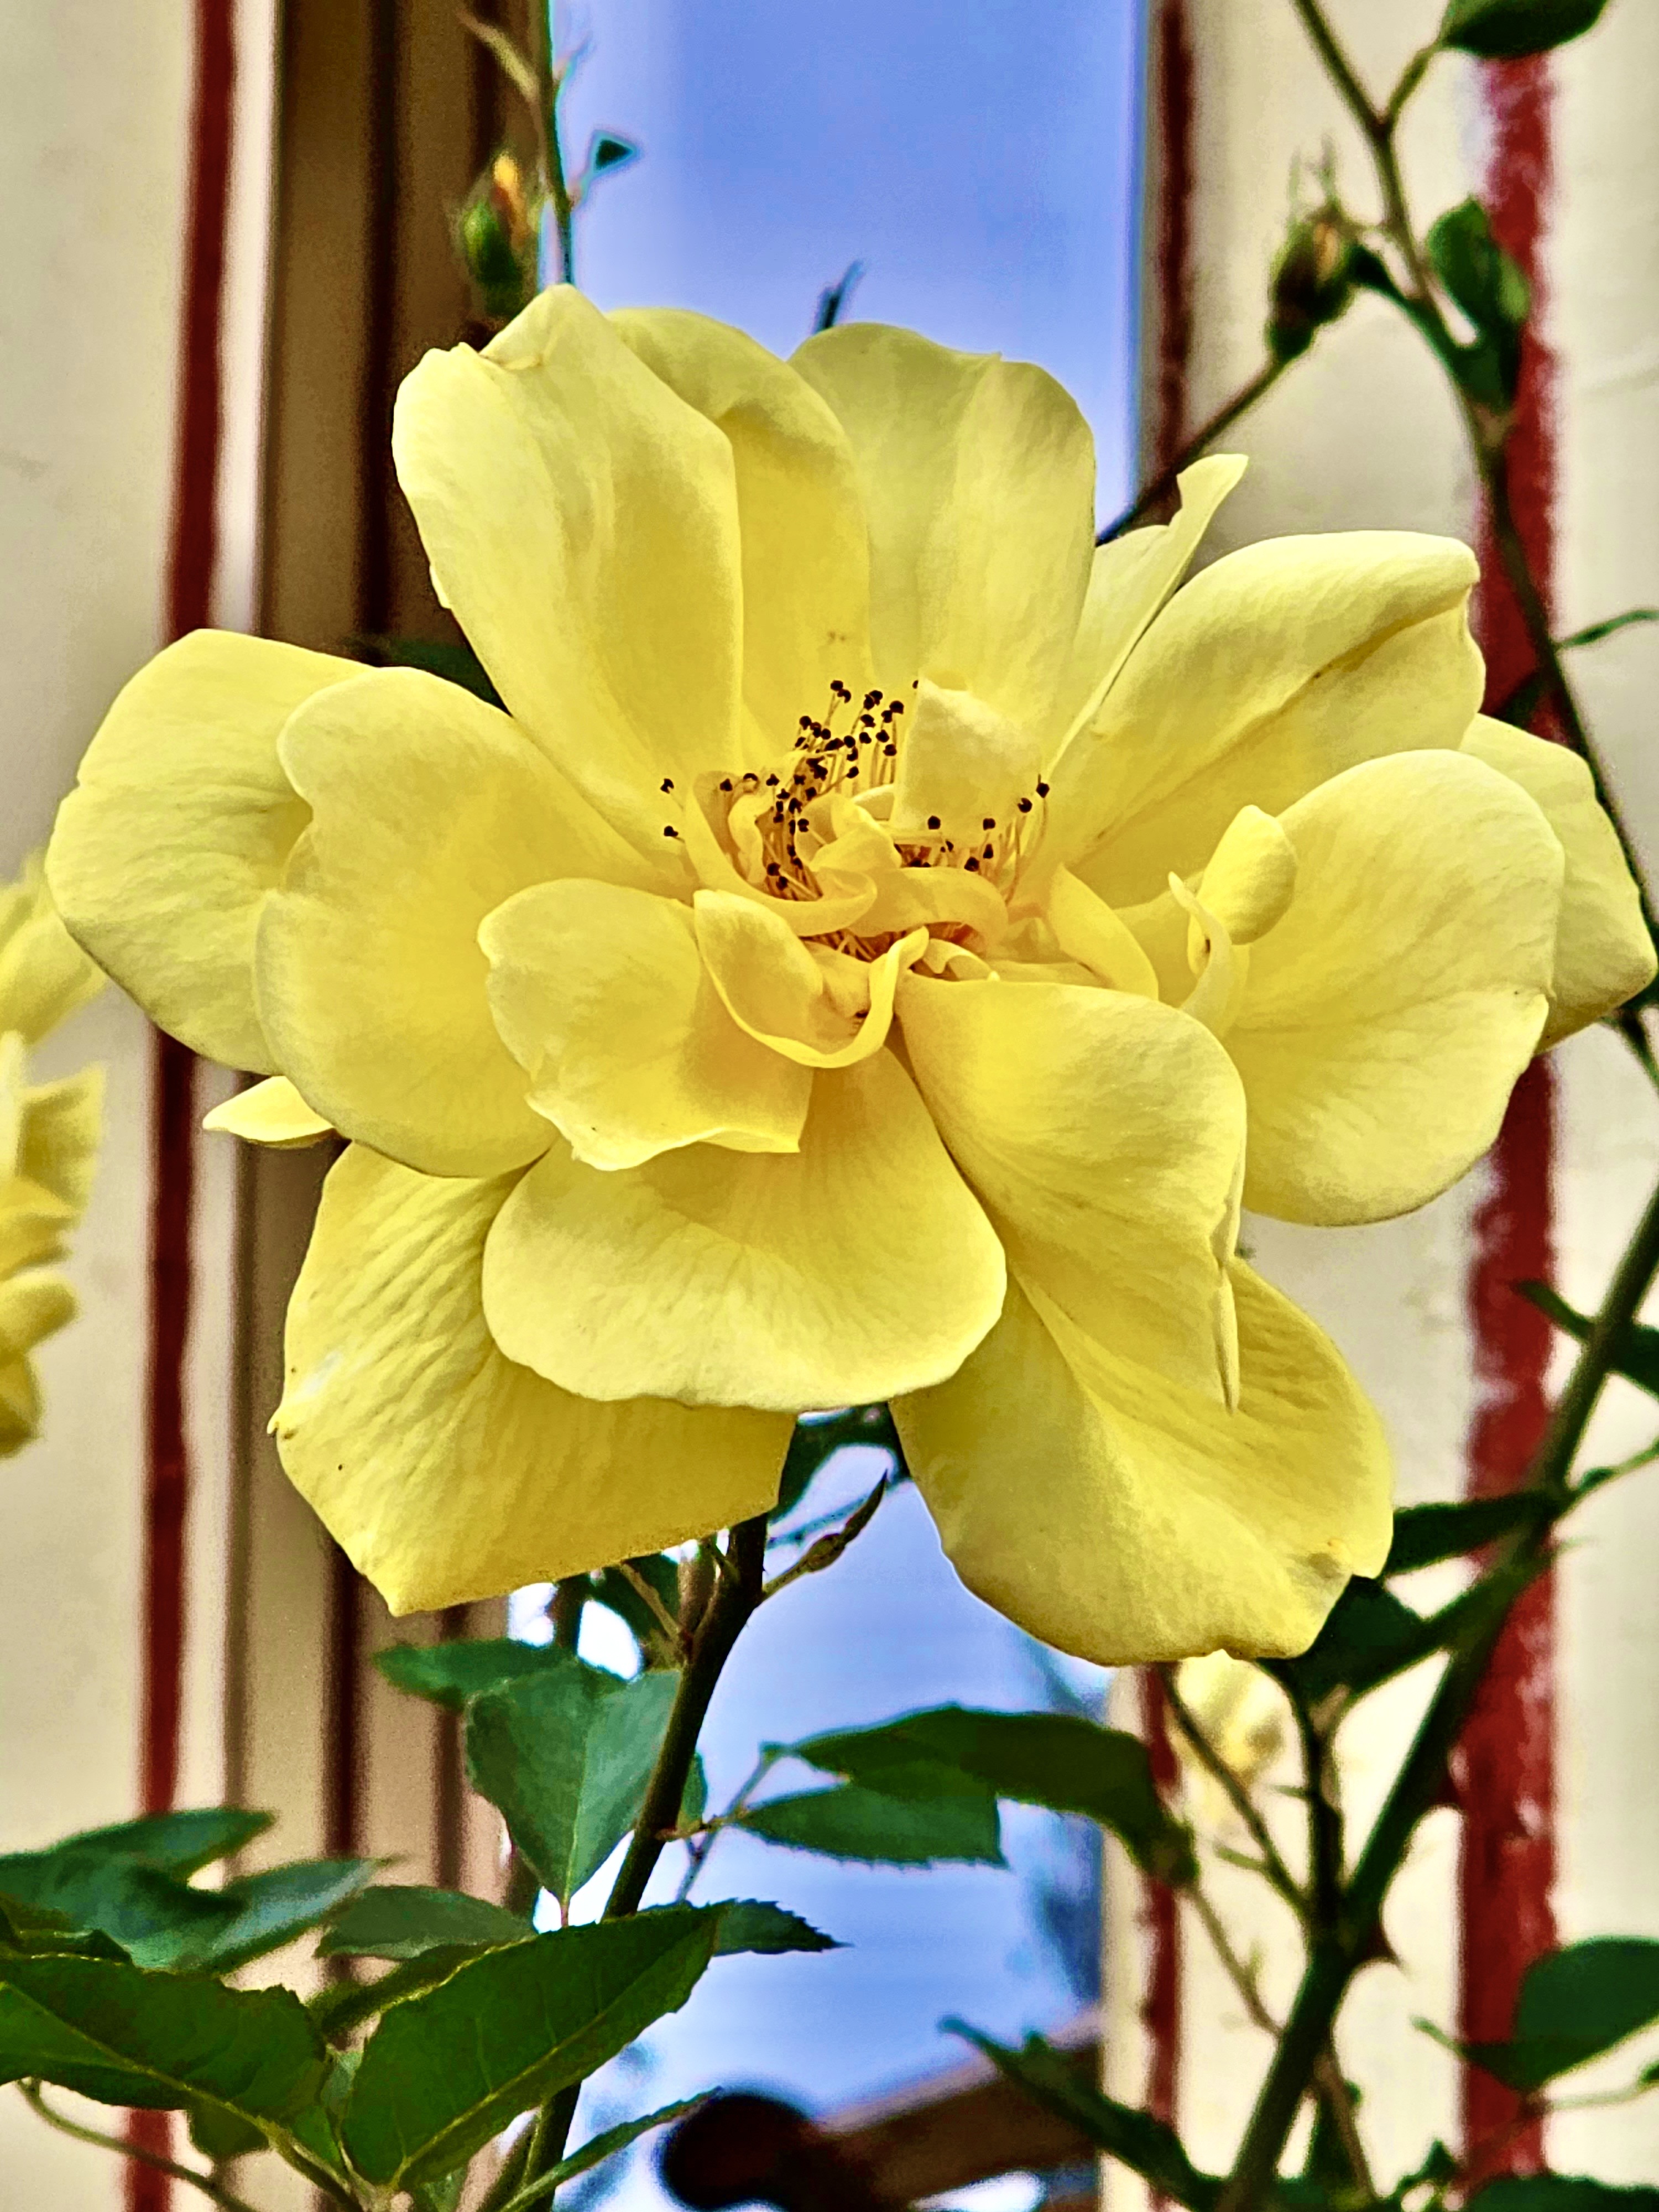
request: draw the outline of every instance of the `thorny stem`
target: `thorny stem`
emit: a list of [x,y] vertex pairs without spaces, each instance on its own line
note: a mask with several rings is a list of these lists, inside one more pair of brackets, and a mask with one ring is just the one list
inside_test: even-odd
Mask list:
[[[1346,1850],[1344,1822],[1331,1737],[1302,1697],[1290,1693],[1302,1752],[1308,1825],[1310,1949],[1336,1926],[1340,1911]],[[1330,2041],[1313,2065],[1312,2085],[1333,2122],[1352,2177],[1369,2194],[1373,2193],[1368,2160],[1358,2132],[1353,2101]]]
[[1171,1718],[1200,1762],[1221,1788],[1259,1850],[1263,1875],[1301,1920],[1306,1914],[1308,1899],[1278,1849],[1262,1816],[1239,1777],[1210,1740],[1180,1692],[1176,1668],[1164,1664],[1157,1668]]
[[1528,1487],[1547,1501],[1548,1510],[1511,1543],[1485,1577],[1485,1585],[1506,1601],[1481,1614],[1486,1625],[1451,1656],[1349,1882],[1342,1892],[1334,1923],[1316,1934],[1304,1977],[1216,2212],[1259,2212],[1272,2190],[1285,2146],[1353,1976],[1375,1951],[1383,1905],[1420,1820],[1442,1796],[1446,1770],[1513,1603],[1550,1565],[1555,1526],[1578,1499],[1570,1479],[1573,1462],[1623,1337],[1659,1272],[1659,1193],[1656,1188],[1621,1259],[1604,1304],[1577,1361],[1529,1472]]
[[[677,1824],[699,1735],[717,1683],[743,1629],[762,1600],[768,1516],[761,1514],[732,1529],[727,1553],[714,1552],[719,1569],[696,1626],[656,1761],[629,1843],[602,1916],[607,1921],[637,1912],[652,1874]],[[545,2175],[562,2157],[581,2086],[579,2081],[557,2093],[538,2112],[518,2181],[520,2187]],[[484,2212],[506,2201],[492,2193]]]
[[1282,2030],[1261,2000],[1255,1972],[1237,1951],[1224,1922],[1201,1884],[1194,1881],[1185,1886],[1181,1893],[1190,1902],[1226,1975],[1240,1997],[1251,2024],[1270,2038],[1277,2039]]
[[49,2106],[36,2084],[21,2081],[16,2085],[33,2111],[51,2127],[70,2137],[117,2154],[131,2161],[196,2188],[222,2209],[222,2212],[253,2212],[253,2209],[244,2200],[208,2176],[120,2138],[74,2122]]
[[[1210,1741],[1179,1694],[1171,1667],[1159,1667],[1172,1717],[1207,1771],[1216,1778],[1250,1828],[1263,1852],[1261,1863],[1251,1863],[1292,1905],[1300,1920],[1306,1911],[1306,1899],[1288,1869],[1237,1776]],[[1224,1922],[1200,1882],[1194,1881],[1181,1893],[1189,1899],[1222,1967],[1242,2000],[1249,2020],[1262,2033],[1275,2040],[1282,2031],[1261,2000],[1256,1974],[1237,1951]],[[1358,2130],[1352,2094],[1333,2051],[1327,2051],[1316,2066],[1311,2085],[1329,2115],[1356,2184],[1370,2195],[1374,2191],[1368,2160]]]
[[1291,1698],[1303,1756],[1309,1836],[1310,1923],[1316,1939],[1333,1925],[1340,1909],[1345,1854],[1343,1824],[1329,1737],[1321,1729],[1304,1700],[1292,1692]]
[[1263,398],[1290,364],[1287,361],[1272,357],[1187,440],[1177,454],[1139,491],[1133,503],[1098,533],[1097,544],[1107,544],[1124,533],[1165,499],[1175,488],[1178,476],[1231,426]]

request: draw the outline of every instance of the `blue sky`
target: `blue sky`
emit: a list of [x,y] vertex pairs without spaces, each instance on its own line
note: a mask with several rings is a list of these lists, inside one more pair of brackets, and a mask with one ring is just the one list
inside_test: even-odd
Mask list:
[[593,128],[614,129],[643,145],[646,158],[599,188],[582,218],[579,276],[601,304],[690,306],[735,323],[786,353],[806,334],[819,292],[855,259],[866,265],[851,310],[860,318],[904,323],[951,344],[1039,361],[1072,389],[1094,424],[1100,447],[1103,511],[1117,508],[1131,469],[1135,257],[1132,182],[1138,157],[1139,0],[584,0],[562,8],[561,39],[591,48],[568,95],[568,141],[578,161]]
[[[1139,6],[1127,0],[586,0],[561,11],[562,42],[590,46],[568,100],[567,140],[576,160],[598,127],[637,140],[644,159],[603,183],[580,221],[578,279],[602,306],[678,304],[736,322],[783,353],[807,333],[820,291],[855,259],[866,266],[850,313],[908,325],[951,344],[1038,361],[1074,392],[1097,431],[1103,514],[1121,506],[1133,469]],[[848,1943],[832,1956],[719,1961],[688,2009],[655,2031],[638,2066],[596,2083],[578,2131],[714,2084],[770,2087],[819,2109],[957,2063],[963,2053],[936,2025],[954,2010],[1000,2033],[1060,2021],[1076,2003],[1036,1914],[1036,1881],[1065,1858],[1054,1824],[1017,1810],[1006,1822],[1013,1873],[954,1869],[924,1874],[840,1867],[739,1837],[723,1838],[699,1894],[774,1896]],[[802,1585],[763,1615],[741,1647],[712,1714],[706,1745],[716,1802],[746,1773],[755,1745],[949,1700],[1019,1708],[1044,1702],[1030,1645],[956,1583],[915,1492],[902,1492],[834,1573]],[[620,2212],[663,2205],[647,2160],[636,2160],[611,2201]],[[861,1494],[856,1464],[825,1475],[829,1496]]]

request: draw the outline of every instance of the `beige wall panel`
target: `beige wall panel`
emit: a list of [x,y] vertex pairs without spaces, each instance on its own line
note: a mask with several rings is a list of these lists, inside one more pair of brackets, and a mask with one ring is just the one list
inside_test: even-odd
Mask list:
[[[9,873],[45,836],[80,754],[112,694],[157,643],[172,483],[179,259],[190,58],[186,12],[127,0],[64,0],[64,4],[9,9],[0,87],[0,202],[8,210],[8,274],[0,306],[0,869]],[[0,1468],[6,1502],[5,1594],[0,1610],[0,1844],[15,1849],[131,1811],[137,1773],[139,1556],[149,1158],[149,1033],[137,1012],[112,991],[48,1042],[38,1065],[54,1075],[100,1059],[109,1068],[108,1133],[96,1189],[70,1266],[83,1310],[40,1357],[48,1407],[45,1439]],[[113,2212],[120,2185],[112,2160],[48,2133],[10,2091],[0,2099],[0,2164],[8,2197],[67,2212]]]

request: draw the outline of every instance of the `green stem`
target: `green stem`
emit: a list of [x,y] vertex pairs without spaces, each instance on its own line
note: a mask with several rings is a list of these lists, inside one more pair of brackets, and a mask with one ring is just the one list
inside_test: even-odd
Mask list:
[[[629,1843],[602,1917],[609,1921],[637,1912],[669,1836],[677,1825],[702,1724],[721,1674],[744,1626],[763,1599],[768,1516],[762,1514],[735,1528],[696,1631],[656,1761]],[[563,2157],[581,2086],[578,2081],[556,2094],[539,2112],[518,2184],[520,2187],[545,2175]],[[494,2191],[483,2212],[498,2212]]]
[[1177,454],[1139,489],[1133,503],[1097,534],[1098,544],[1111,542],[1139,521],[1174,490],[1179,475],[1218,437],[1264,397],[1289,365],[1289,362],[1272,357],[1187,440]]
[[555,1586],[548,1613],[554,1646],[574,1653],[578,1648],[582,1618],[591,1586],[586,1573],[563,1577]]
[[1334,1925],[1341,1908],[1345,1850],[1343,1824],[1328,1736],[1317,1725],[1304,1700],[1292,1692],[1291,1699],[1303,1755],[1309,1835],[1309,1883],[1310,1921],[1316,1942]]
[[1216,2212],[1258,2212],[1271,2193],[1283,2150],[1353,1976],[1375,1951],[1383,1905],[1420,1819],[1441,1799],[1446,1768],[1514,1603],[1551,1564],[1554,1528],[1577,1501],[1570,1479],[1572,1464],[1624,1334],[1659,1273],[1659,1189],[1656,1189],[1620,1261],[1597,1320],[1585,1342],[1529,1472],[1528,1486],[1548,1500],[1549,1510],[1514,1543],[1486,1577],[1486,1585],[1505,1601],[1480,1615],[1489,1625],[1451,1657],[1345,1892],[1334,1924],[1316,1935],[1304,1978]]
[[253,2207],[208,2176],[118,2137],[77,2124],[52,2109],[35,2084],[21,2081],[16,2085],[33,2111],[51,2127],[67,2136],[109,2151],[195,2188],[227,2212],[253,2212]]
[[551,52],[550,0],[531,0],[529,13],[530,58],[536,82],[535,118],[538,153],[545,189],[554,210],[559,261],[558,281],[575,284],[574,203],[568,185],[563,159],[559,110],[563,82]]
[[1406,106],[1420,85],[1431,64],[1440,49],[1437,40],[1419,50],[1407,63],[1379,119],[1390,134],[1395,130]]
[[763,1589],[767,1517],[763,1513],[732,1530],[728,1563],[732,1571],[719,1577],[700,1624],[630,1843],[604,1911],[606,1920],[636,1912],[669,1833],[677,1824],[700,1732],[717,1683],[741,1632],[759,1604]]
[[1211,1741],[1180,1692],[1176,1668],[1162,1664],[1157,1668],[1170,1717],[1198,1760],[1218,1784],[1258,1848],[1263,1875],[1301,1921],[1306,1916],[1308,1901],[1275,1843],[1264,1820],[1239,1778]]

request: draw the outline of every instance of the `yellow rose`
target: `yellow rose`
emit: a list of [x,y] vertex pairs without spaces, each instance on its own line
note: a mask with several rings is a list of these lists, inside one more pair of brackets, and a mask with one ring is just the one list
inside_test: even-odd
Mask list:
[[1377,1421],[1325,1337],[1234,1256],[1240,1200],[1303,1220],[1366,1220],[1425,1200],[1486,1147],[1565,974],[1559,1025],[1592,1018],[1652,972],[1629,883],[1576,764],[1508,732],[1468,743],[1481,678],[1464,615],[1474,562],[1458,544],[1400,535],[1283,540],[1221,561],[1168,602],[1239,462],[1200,463],[1175,523],[1094,550],[1092,443],[1072,400],[1042,372],[856,324],[814,337],[786,365],[738,333],[684,313],[615,315],[550,291],[485,350],[428,355],[400,392],[393,447],[434,574],[507,710],[437,680],[225,635],[189,638],[137,676],[111,711],[60,817],[48,866],[70,926],[164,1024],[203,1051],[275,1078],[222,1120],[269,1139],[345,1134],[289,1317],[288,1387],[274,1425],[289,1474],[396,1608],[430,1607],[657,1547],[766,1508],[796,1411],[887,1399],[948,1551],[969,1585],[1052,1643],[1100,1660],[1305,1647],[1349,1574],[1380,1565],[1389,1528],[1388,1459]]
[[53,1270],[89,1194],[99,1137],[102,1072],[95,1067],[56,1082],[32,1086],[27,1080],[28,1050],[46,1032],[102,989],[104,979],[63,927],[46,891],[37,854],[15,883],[0,886],[0,1457],[15,1452],[37,1435],[42,1407],[30,1355],[38,1344],[71,1319],[76,1306],[68,1283]]

